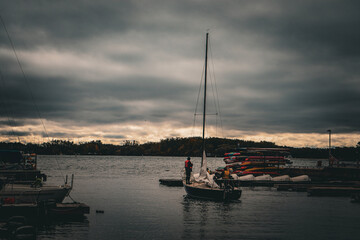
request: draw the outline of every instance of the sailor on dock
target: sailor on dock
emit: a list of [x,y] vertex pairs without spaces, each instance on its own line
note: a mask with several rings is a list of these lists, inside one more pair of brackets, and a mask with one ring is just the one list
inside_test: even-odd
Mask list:
[[190,158],[189,156],[185,162],[186,179],[186,184],[190,184],[190,176],[192,171],[192,167],[193,165],[190,160]]

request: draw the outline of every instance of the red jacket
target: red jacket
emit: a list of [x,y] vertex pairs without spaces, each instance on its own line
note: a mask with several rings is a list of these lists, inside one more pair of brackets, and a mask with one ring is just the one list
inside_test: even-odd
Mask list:
[[186,160],[185,163],[185,169],[190,170],[192,170],[192,167],[193,165],[190,160]]

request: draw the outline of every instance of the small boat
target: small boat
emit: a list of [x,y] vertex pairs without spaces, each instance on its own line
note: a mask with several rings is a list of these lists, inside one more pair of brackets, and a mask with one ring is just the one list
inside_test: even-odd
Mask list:
[[89,214],[90,212],[90,207],[83,203],[79,203],[73,202],[75,203],[58,203],[54,206],[56,207],[50,208],[48,210],[48,214],[53,217],[75,217],[82,216],[85,214]]
[[16,150],[0,150],[0,178],[10,179],[14,183],[20,183],[24,184],[27,183],[31,183],[37,179],[35,178],[42,178],[45,182],[48,177],[37,169],[37,155],[33,153],[31,154],[25,154],[20,151]]
[[48,185],[37,187],[28,185],[20,184],[5,184],[0,190],[0,202],[5,203],[34,203],[44,201],[52,200],[58,203],[62,202],[66,196],[68,196],[73,186],[66,185],[60,186],[46,186]]
[[207,73],[207,65],[208,43],[208,33],[206,33],[206,42],[205,67],[204,90],[204,97],[203,120],[203,134],[202,138],[203,142],[202,147],[203,153],[201,161],[201,166],[200,173],[196,175],[195,179],[190,182],[188,185],[184,179],[183,184],[186,192],[188,196],[203,199],[214,200],[218,201],[235,200],[239,199],[241,196],[242,190],[236,187],[232,184],[230,182],[222,185],[222,187],[215,183],[210,175],[207,171],[207,167],[205,147],[205,132],[206,100],[206,95]]

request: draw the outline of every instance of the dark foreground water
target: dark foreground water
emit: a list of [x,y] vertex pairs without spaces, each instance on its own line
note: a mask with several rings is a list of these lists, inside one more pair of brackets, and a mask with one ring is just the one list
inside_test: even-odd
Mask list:
[[[169,157],[130,157],[108,156],[39,156],[38,165],[41,170],[48,175],[48,184],[62,184],[64,174],[75,175],[74,187],[71,196],[74,200],[88,204],[91,208],[91,212],[84,220],[52,222],[38,227],[38,239],[203,239],[346,239],[360,239],[360,204],[350,203],[350,198],[307,197],[307,193],[289,192],[278,192],[272,188],[243,188],[241,201],[226,203],[198,200],[187,198],[184,189],[180,187],[168,187],[159,185],[159,178],[180,178],[185,158]],[[208,166],[212,169],[224,165],[221,158],[213,158],[208,160]],[[315,166],[317,160],[295,160],[293,165],[310,165]],[[200,159],[193,158],[195,172],[198,168]],[[105,213],[96,213],[96,210],[103,210]]]

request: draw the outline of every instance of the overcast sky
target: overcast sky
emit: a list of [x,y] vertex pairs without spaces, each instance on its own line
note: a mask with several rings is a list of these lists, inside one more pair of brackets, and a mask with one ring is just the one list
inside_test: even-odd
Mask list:
[[[0,141],[7,141],[45,141],[52,139],[68,139],[76,142],[100,139],[108,143],[120,143],[125,140],[154,141],[170,137],[200,136],[201,116],[197,116],[194,129],[194,114],[204,67],[205,35],[208,28],[210,36],[208,131],[206,136],[272,141],[280,145],[325,147],[328,143],[328,129],[332,130],[333,144],[337,146],[355,146],[360,140],[360,1],[354,1],[193,1],[88,1],[0,1],[0,14],[15,49],[24,74],[21,70],[4,27],[0,23],[0,94]],[[201,95],[197,112],[201,113]],[[214,107],[218,100],[219,110]]]

